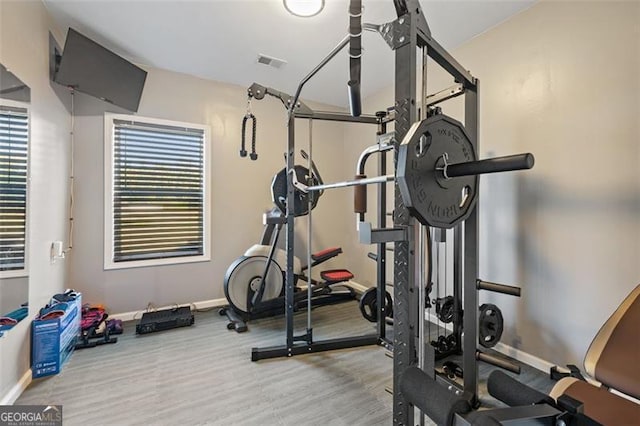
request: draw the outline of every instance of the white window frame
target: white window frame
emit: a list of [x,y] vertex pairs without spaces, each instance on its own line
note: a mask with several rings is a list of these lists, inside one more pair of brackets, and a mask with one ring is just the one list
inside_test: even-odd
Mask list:
[[24,268],[14,270],[0,271],[0,279],[7,278],[25,278],[29,276],[29,258],[30,248],[29,239],[30,205],[31,168],[31,148],[32,120],[30,105],[25,102],[16,101],[5,99],[0,99],[0,110],[2,106],[14,108],[26,109],[28,127],[27,150],[27,178],[26,195],[25,218],[25,247]]
[[[210,248],[210,219],[211,215],[210,206],[210,187],[211,165],[210,154],[211,150],[210,127],[206,125],[131,115],[121,114],[105,113],[104,118],[104,200],[105,212],[104,219],[104,270],[137,268],[210,261],[211,257]],[[203,254],[199,255],[170,258],[113,262],[114,236],[113,194],[114,178],[113,168],[114,148],[114,120],[134,121],[149,124],[198,129],[204,131],[204,145],[203,150],[204,182],[203,189],[204,193],[203,226]]]

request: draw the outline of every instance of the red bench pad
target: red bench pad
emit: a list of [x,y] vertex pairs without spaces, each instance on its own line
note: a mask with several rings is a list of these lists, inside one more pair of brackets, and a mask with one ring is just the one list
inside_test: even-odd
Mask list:
[[353,278],[354,276],[349,270],[343,269],[335,269],[333,270],[327,270],[320,273],[322,279],[327,282],[331,284],[331,283],[335,283],[347,281]]

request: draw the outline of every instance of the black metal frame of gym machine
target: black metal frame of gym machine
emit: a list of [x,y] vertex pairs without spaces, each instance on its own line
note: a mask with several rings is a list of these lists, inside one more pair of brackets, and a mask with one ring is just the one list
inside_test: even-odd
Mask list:
[[[381,344],[394,350],[393,386],[394,390],[393,421],[397,424],[408,424],[413,418],[413,406],[401,390],[400,379],[407,368],[418,364],[418,349],[424,354],[422,368],[430,377],[445,380],[435,374],[435,356],[433,347],[426,341],[423,348],[416,348],[420,333],[424,333],[420,308],[420,290],[416,285],[420,265],[416,261],[416,242],[422,226],[410,215],[396,184],[394,208],[394,228],[386,228],[386,185],[379,184],[378,229],[360,228],[361,241],[367,240],[378,245],[377,268],[378,325],[376,334],[314,341],[310,327],[303,336],[295,336],[293,320],[294,274],[293,268],[294,214],[288,210],[286,214],[286,244],[287,264],[285,294],[286,345],[252,349],[252,361],[271,358],[377,344]],[[423,62],[426,54],[453,77],[455,84],[451,87],[429,96],[423,95],[426,108],[460,95],[465,95],[465,129],[478,153],[478,81],[432,38],[418,0],[393,0],[398,18],[392,22],[378,26],[369,25],[366,29],[378,31],[395,53],[395,97],[393,118],[395,125],[394,171],[397,167],[397,149],[413,123],[418,120],[417,89],[417,51],[422,48]],[[468,218],[454,229],[454,333],[458,336],[455,352],[462,350],[464,371],[462,391],[472,396],[472,405],[477,403],[478,376],[477,360],[481,359],[509,370],[510,364],[477,350],[478,321],[477,316],[478,298],[477,293],[480,288],[509,294],[513,289],[503,285],[504,290],[478,280],[478,213],[476,205]],[[288,110],[287,170],[294,170],[295,118],[378,124],[378,134],[384,133],[388,116],[353,116],[341,113],[315,112],[298,100],[303,86],[340,51],[349,43],[350,36],[346,36],[300,83],[294,96],[255,84],[249,88],[249,96],[261,99],[267,94],[279,98]],[[394,340],[391,346],[385,335],[385,314],[384,310],[386,242],[394,242]],[[288,172],[287,205],[293,205],[295,193],[294,174]],[[379,157],[379,170],[382,176],[386,171],[385,154]],[[462,310],[476,315],[467,314],[460,318]]]
[[[380,31],[389,45],[395,52],[395,141],[402,141],[412,125],[418,120],[418,108],[415,97],[417,92],[417,51],[422,48],[423,67],[427,57],[431,58],[454,79],[456,85],[429,96],[422,95],[426,108],[460,95],[464,95],[464,127],[476,152],[479,152],[478,133],[478,94],[479,82],[432,37],[418,0],[393,0],[398,18],[390,23],[383,25]],[[394,315],[393,424],[405,425],[414,422],[414,407],[399,385],[406,370],[422,363],[421,368],[428,377],[458,387],[457,383],[448,381],[435,371],[435,351],[428,340],[423,342],[424,347],[416,348],[420,333],[424,333],[424,317],[419,313],[424,297],[415,297],[421,293],[421,280],[415,279],[423,272],[417,268],[423,263],[416,260],[416,246],[421,230],[421,224],[411,215],[396,184],[395,192],[394,229],[405,229],[406,238],[402,241],[394,241]],[[518,367],[507,361],[481,352],[477,349],[478,335],[478,290],[486,290],[519,296],[519,288],[486,282],[478,279],[478,201],[465,221],[454,227],[454,333],[457,338],[457,347],[449,353],[462,351],[463,383],[460,392],[470,396],[472,406],[478,405],[478,374],[477,361],[481,360],[512,371],[517,371]],[[426,67],[423,71],[423,91],[426,84]],[[396,148],[394,159],[396,169],[398,158]],[[419,361],[419,352],[424,354]]]
[[[293,313],[293,268],[294,214],[288,211],[286,215],[286,242],[287,264],[285,293],[286,345],[252,349],[252,361],[270,358],[376,344],[390,345],[385,336],[384,307],[386,242],[394,242],[394,423],[406,425],[413,416],[413,408],[400,390],[399,381],[406,368],[417,363],[417,350],[416,345],[419,304],[412,285],[416,282],[415,259],[415,231],[420,226],[410,214],[396,185],[395,192],[394,229],[385,229],[386,207],[385,184],[379,184],[378,229],[372,230],[372,241],[378,244],[377,268],[378,276],[378,321],[377,334],[327,340],[314,342],[311,329],[302,336],[294,336]],[[416,98],[417,82],[417,52],[420,48],[455,79],[456,85],[425,98],[427,107],[460,95],[465,94],[465,127],[477,151],[477,103],[478,81],[432,38],[426,21],[417,0],[394,0],[398,19],[380,26],[378,30],[395,53],[395,140],[401,141],[413,123],[418,119]],[[289,110],[288,120],[287,169],[293,170],[295,151],[295,118],[376,124],[380,125],[379,133],[383,132],[386,121],[379,117],[369,116],[354,117],[348,114],[325,112],[315,112],[298,100],[301,89],[317,72],[349,43],[348,35],[301,81],[294,97],[281,92],[254,84],[249,89],[249,95],[261,100],[267,94],[279,98]],[[463,226],[459,225],[454,230],[456,252],[454,259],[455,315],[459,315],[461,296],[464,291],[464,311],[477,312],[477,295],[478,213],[475,207]],[[463,319],[464,338],[462,342],[464,379],[463,390],[477,396],[477,315],[465,315]],[[295,191],[291,173],[288,179],[287,205],[293,205]],[[427,356],[426,372],[434,372],[434,355]],[[386,173],[386,158],[382,154],[379,159],[380,174]],[[433,354],[433,348],[426,342],[425,352]],[[397,145],[394,150],[394,169],[397,162]],[[464,256],[459,248],[464,244]],[[406,238],[397,240],[399,233]]]
[[[396,120],[395,124],[396,140],[401,141],[418,118],[415,98],[417,90],[417,48],[426,49],[426,54],[452,76],[463,87],[459,93],[465,96],[464,125],[472,143],[478,153],[478,81],[432,38],[428,25],[417,0],[394,0],[398,18],[389,24],[386,40],[395,52],[395,102]],[[414,421],[413,407],[401,390],[400,379],[407,368],[417,364],[417,334],[422,326],[419,322],[419,301],[412,286],[416,281],[415,238],[411,238],[394,243],[394,313],[393,424],[409,424]],[[454,259],[454,315],[460,315],[460,288],[464,291],[463,308],[466,313],[476,313],[478,304],[476,281],[478,274],[478,210],[477,205],[464,223],[457,226],[454,231],[455,250]],[[464,336],[462,340],[463,360],[463,390],[477,396],[477,367],[476,363],[477,315],[466,314],[463,318]],[[396,185],[395,195],[394,226],[413,230],[421,228],[419,223],[410,214]],[[434,349],[426,342],[424,370],[430,376],[435,375]],[[411,237],[416,233],[407,232]],[[394,158],[397,163],[397,150]],[[461,248],[464,243],[464,256]]]
[[[410,395],[405,395],[402,384],[419,363],[418,349],[424,353],[421,367],[414,371],[418,380],[423,373],[430,379],[444,379],[435,373],[435,349],[426,341],[423,348],[416,348],[416,340],[420,341],[419,334],[424,332],[424,317],[418,313],[425,298],[415,296],[422,293],[421,280],[415,280],[422,272],[417,267],[423,262],[416,262],[416,245],[423,228],[411,215],[396,183],[395,192],[394,227],[385,229],[385,213],[378,218],[380,229],[360,228],[361,240],[378,244],[378,270],[384,277],[384,243],[394,241],[394,307],[393,424],[407,425],[415,421],[413,404]],[[432,38],[418,0],[393,0],[399,18],[376,28],[395,52],[395,101],[394,105],[395,135],[394,169],[398,169],[398,141],[402,141],[417,118],[416,91],[417,50],[422,47],[422,60],[429,56],[454,78],[456,85],[430,96],[422,95],[426,108],[447,99],[465,94],[465,130],[478,153],[478,81]],[[465,395],[472,406],[477,405],[478,376],[477,359],[483,360],[508,369],[510,364],[477,351],[478,319],[478,291],[482,289],[506,294],[519,295],[518,288],[478,280],[478,203],[466,219],[454,228],[454,320],[458,325],[454,332],[460,335],[459,322],[461,313],[460,302],[467,314],[462,317],[463,387],[455,395]],[[310,329],[302,339],[307,344],[297,345],[293,333],[293,314],[291,302],[293,297],[293,214],[287,210],[287,284],[286,289],[287,339],[286,346],[258,349],[259,359],[344,348],[377,343],[378,336],[362,336],[358,338],[335,339],[313,343]],[[340,50],[346,45],[346,38],[301,82],[289,108],[287,169],[292,171],[294,164],[294,118],[304,118],[359,122],[373,122],[373,117],[354,118],[346,115],[329,113],[307,114],[294,112],[302,86]],[[554,419],[563,413],[547,403],[484,412],[493,415],[494,425],[500,421]],[[384,329],[383,300],[385,283],[378,278],[378,322]],[[294,173],[288,173],[287,205],[294,205]],[[455,414],[454,424],[469,424],[470,420]],[[424,396],[413,395],[413,401],[421,400]],[[381,170],[385,167],[383,154],[380,160]],[[439,391],[450,392],[453,387],[444,387]],[[423,92],[426,75],[426,67],[423,71]],[[441,403],[450,404],[450,400],[439,398]],[[383,129],[383,122],[379,120],[379,134]],[[356,90],[359,104],[359,79]],[[382,210],[387,203],[379,203]],[[351,102],[354,96],[350,86]],[[351,6],[360,1],[352,0]]]
[[[287,265],[285,285],[285,322],[286,340],[285,345],[259,348],[252,348],[251,357],[252,361],[280,357],[371,345],[380,345],[390,348],[392,343],[386,336],[386,328],[384,306],[380,301],[384,300],[386,289],[386,243],[379,243],[376,258],[378,277],[377,283],[378,301],[378,309],[376,333],[364,335],[313,341],[313,329],[307,329],[304,335],[296,336],[293,319],[294,313],[294,290],[295,280],[293,268],[294,238],[294,215],[292,211],[287,211],[285,216],[286,222],[286,243]],[[293,170],[295,163],[295,119],[302,119],[372,124],[378,124],[378,135],[386,133],[386,125],[389,120],[387,114],[365,115],[354,117],[348,114],[337,112],[315,111],[298,99],[302,87],[323,67],[348,44],[350,36],[346,36],[300,83],[295,97],[280,91],[254,83],[248,89],[249,97],[260,100],[266,95],[278,98],[289,111],[287,124],[288,136],[286,159],[287,163],[287,170]],[[386,185],[380,184],[378,189],[379,199],[378,207],[379,227],[385,227],[386,209]],[[287,206],[294,205],[294,185],[291,179],[292,174],[288,173]],[[386,155],[379,155],[379,173],[386,174]],[[293,101],[296,107],[290,107]]]

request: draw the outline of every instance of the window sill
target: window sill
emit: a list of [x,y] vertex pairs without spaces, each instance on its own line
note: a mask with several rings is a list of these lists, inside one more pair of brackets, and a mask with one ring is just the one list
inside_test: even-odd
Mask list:
[[20,270],[0,271],[0,279],[19,278],[28,278],[28,272],[24,269]]
[[150,260],[129,261],[121,262],[113,262],[109,261],[104,263],[104,270],[112,270],[127,269],[148,267],[165,266],[177,265],[181,264],[192,263],[207,262],[211,260],[210,255],[204,255],[202,256],[192,256],[181,258],[158,259]]

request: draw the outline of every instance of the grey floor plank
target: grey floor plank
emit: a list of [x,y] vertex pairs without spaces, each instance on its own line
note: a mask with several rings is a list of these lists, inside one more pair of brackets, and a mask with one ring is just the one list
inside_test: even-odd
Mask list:
[[[59,376],[35,380],[15,404],[63,404],[64,425],[262,425],[388,425],[392,423],[392,397],[384,388],[392,382],[392,360],[386,356],[383,348],[374,346],[311,354],[285,359],[266,360],[255,363],[250,361],[251,347],[284,344],[284,318],[270,318],[250,323],[250,332],[239,334],[226,329],[226,320],[214,310],[197,314],[194,326],[136,337],[134,323],[125,323],[125,331],[116,344],[76,351]],[[362,318],[355,302],[313,310],[315,339],[342,337],[375,332],[373,325]],[[532,369],[523,375],[543,389],[550,386],[541,373]],[[306,314],[296,315],[296,324],[301,333],[306,328]],[[480,376],[485,378],[491,368],[481,367]],[[484,397],[491,405],[496,402]]]

